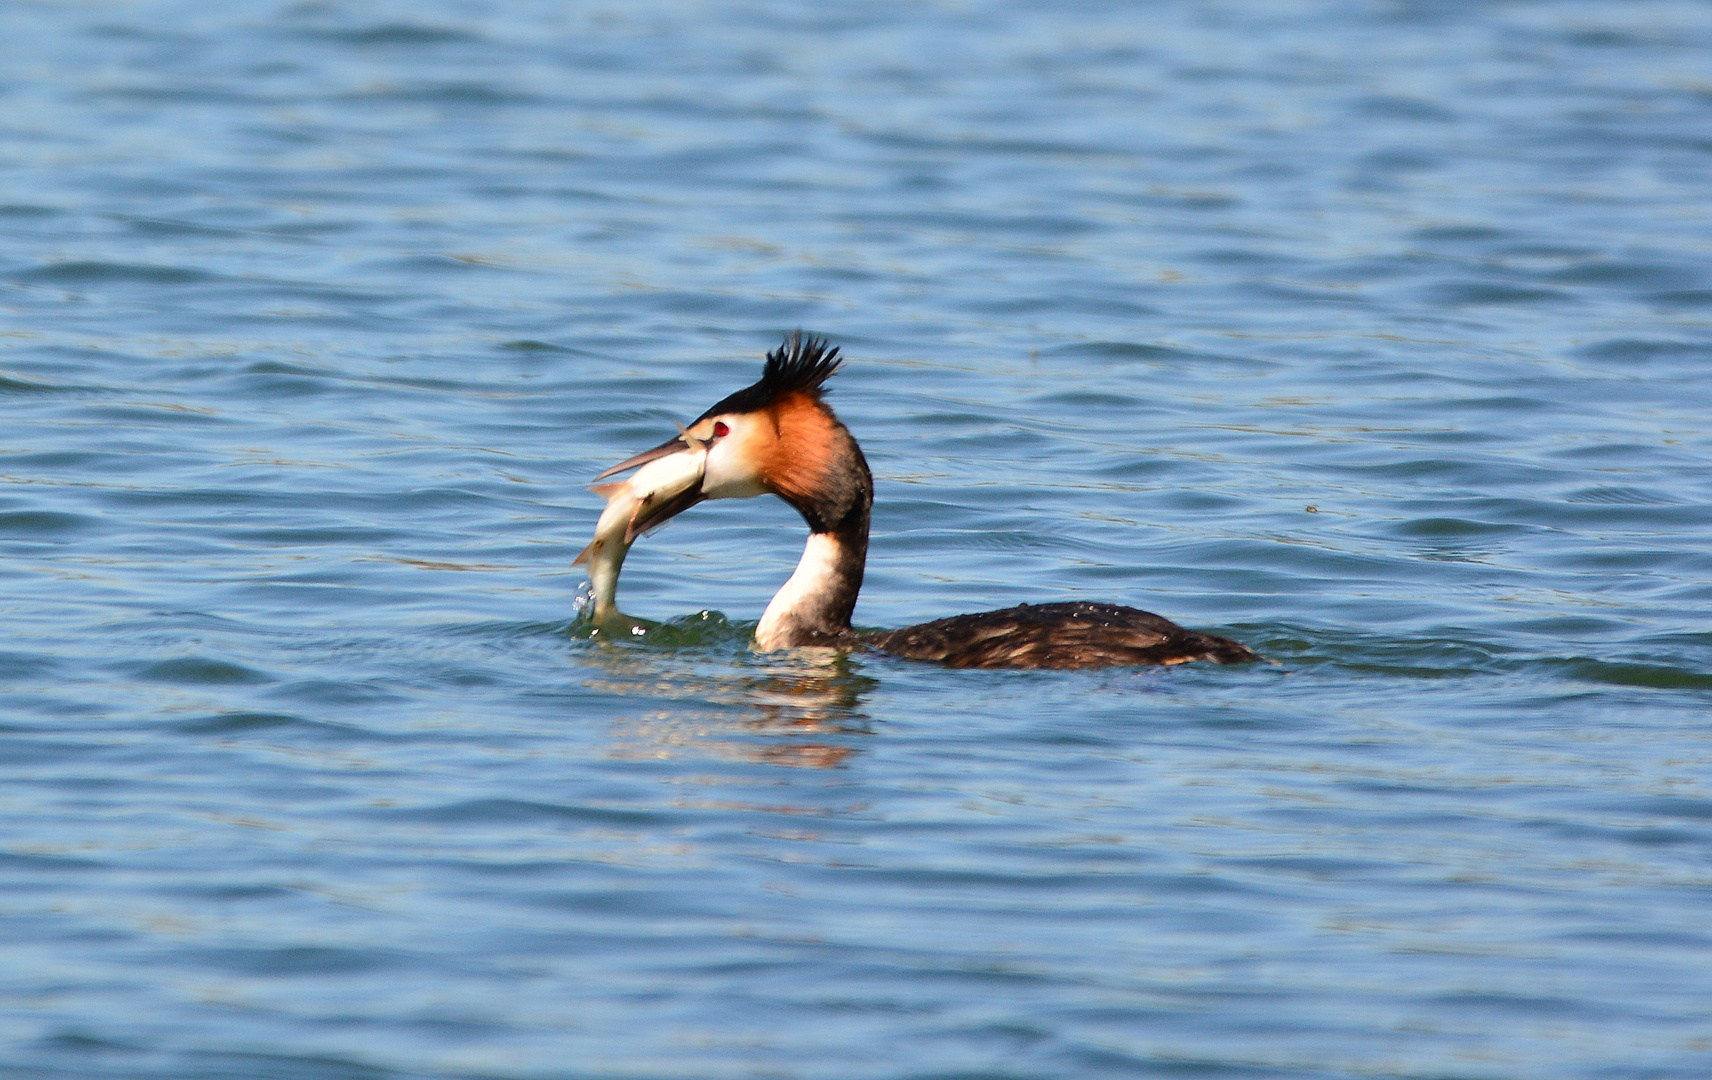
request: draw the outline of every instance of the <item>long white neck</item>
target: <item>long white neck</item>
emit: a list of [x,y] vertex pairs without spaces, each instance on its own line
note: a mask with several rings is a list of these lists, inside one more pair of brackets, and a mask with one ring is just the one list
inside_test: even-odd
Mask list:
[[[809,645],[836,645],[852,637],[850,617],[862,580],[867,544],[856,544],[834,533],[811,533],[795,572],[770,602],[755,632],[755,644],[759,649],[769,650]],[[865,527],[861,539],[866,540]]]

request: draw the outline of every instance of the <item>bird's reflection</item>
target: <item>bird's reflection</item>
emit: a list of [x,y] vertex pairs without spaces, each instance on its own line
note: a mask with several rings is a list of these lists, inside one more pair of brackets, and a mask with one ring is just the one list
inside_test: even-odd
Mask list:
[[598,673],[583,682],[589,688],[635,700],[651,699],[660,706],[613,721],[614,756],[665,759],[695,755],[796,767],[824,769],[842,767],[861,750],[860,741],[873,731],[861,708],[863,697],[877,685],[848,654],[805,649],[789,656],[663,649],[594,642],[577,657]]

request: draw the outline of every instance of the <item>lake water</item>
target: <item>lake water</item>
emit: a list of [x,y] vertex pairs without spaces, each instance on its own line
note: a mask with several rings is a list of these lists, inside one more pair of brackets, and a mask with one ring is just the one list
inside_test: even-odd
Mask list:
[[[15,1],[0,13],[0,1077],[54,1080],[547,1080],[551,1078],[1701,1078],[1712,1071],[1712,5],[1691,2],[697,3]],[[631,552],[623,606],[670,625],[635,643],[579,635],[577,554],[600,512],[591,477],[756,376],[762,354],[795,326],[830,335],[850,359],[831,396],[876,471],[875,543],[857,622],[878,628],[1027,601],[1111,599],[1244,641],[1277,664],[1072,673],[951,671],[868,655],[833,663],[749,652],[745,636],[801,550],[802,522],[776,499],[700,506]]]

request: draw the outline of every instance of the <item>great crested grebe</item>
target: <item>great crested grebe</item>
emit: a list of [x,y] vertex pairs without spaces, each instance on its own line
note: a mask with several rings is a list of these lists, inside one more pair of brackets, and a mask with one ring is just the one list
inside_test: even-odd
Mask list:
[[[1230,663],[1262,659],[1235,641],[1183,628],[1158,615],[1121,605],[1084,601],[1031,605],[952,617],[891,631],[856,632],[850,623],[865,569],[873,494],[871,473],[856,440],[823,399],[823,383],[840,367],[839,350],[798,331],[768,355],[760,381],[719,401],[672,439],[604,471],[598,479],[678,455],[693,459],[672,475],[686,479],[662,488],[667,494],[627,510],[626,541],[706,499],[777,495],[800,512],[811,532],[796,571],[770,602],[755,632],[755,645],[762,651],[796,647],[870,648],[897,656],[971,668],[1069,668],[1173,664],[1201,660]],[[683,487],[695,467],[702,469],[699,487]]]

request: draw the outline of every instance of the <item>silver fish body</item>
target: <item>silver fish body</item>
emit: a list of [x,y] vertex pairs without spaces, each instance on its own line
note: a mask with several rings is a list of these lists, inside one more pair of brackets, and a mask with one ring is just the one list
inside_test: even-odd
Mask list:
[[596,527],[594,537],[572,565],[587,563],[593,594],[592,618],[597,627],[621,620],[636,623],[620,613],[615,602],[618,578],[626,555],[639,535],[683,508],[685,504],[701,501],[700,489],[706,466],[706,449],[699,446],[647,462],[626,480],[590,488],[608,500]]

